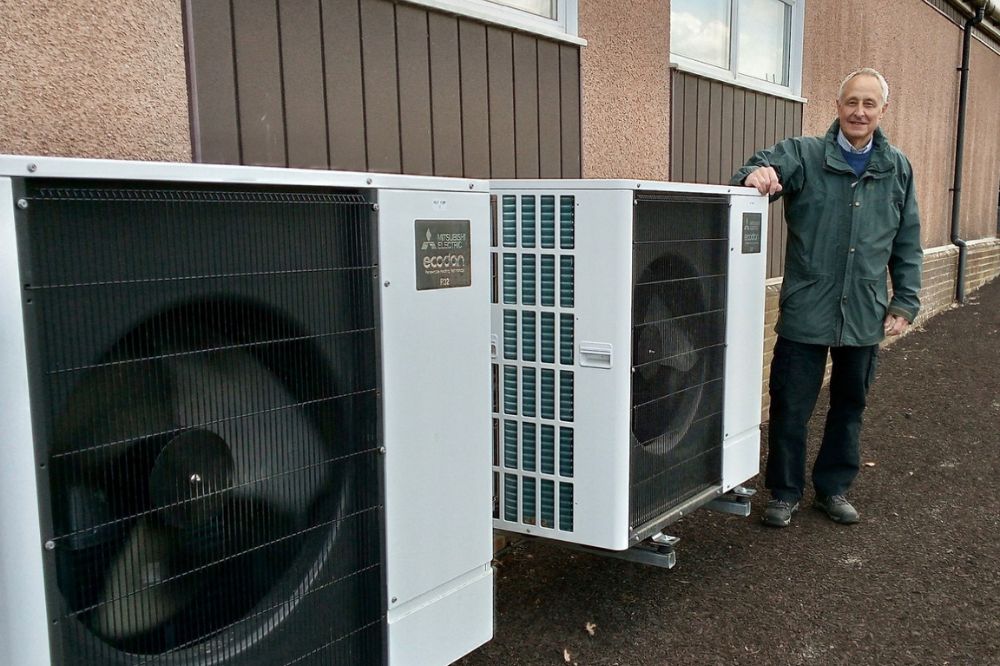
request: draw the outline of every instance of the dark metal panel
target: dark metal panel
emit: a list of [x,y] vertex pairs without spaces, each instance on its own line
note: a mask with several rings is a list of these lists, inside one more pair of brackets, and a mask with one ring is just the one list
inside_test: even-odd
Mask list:
[[697,155],[696,162],[695,181],[701,183],[709,183],[709,161],[707,151],[709,142],[710,110],[710,96],[711,82],[706,79],[696,79],[697,87],[697,127],[696,136],[697,146],[696,151]]
[[696,170],[698,145],[697,140],[698,108],[697,92],[698,86],[698,79],[693,76],[684,74],[684,91],[681,101],[681,107],[684,118],[683,155],[683,163],[680,175],[683,182],[697,182]]
[[395,5],[385,0],[365,0],[361,5],[361,33],[366,139],[369,170],[384,172],[401,172],[399,124],[399,103],[395,24]]
[[396,21],[398,54],[400,135],[402,159],[402,172],[410,174],[430,175],[434,173],[431,113],[428,29],[428,16],[425,10],[402,4],[396,7]]
[[776,98],[767,95],[763,95],[765,106],[765,123],[764,146],[761,147],[767,147],[772,145],[777,141],[776,125],[775,121],[776,117]]
[[765,148],[769,145],[767,138],[767,125],[769,121],[767,114],[767,99],[765,95],[761,93],[754,93],[756,109],[756,121],[754,131],[754,150],[756,151]]
[[710,82],[708,115],[709,121],[709,139],[705,146],[708,171],[706,182],[716,184],[728,181],[728,175],[723,181],[721,169],[721,144],[722,126],[725,114],[722,105],[722,94],[723,84],[717,81]]
[[229,0],[187,0],[185,4],[187,36],[186,49],[191,87],[193,158],[199,162],[240,164],[240,144],[230,5]]
[[326,105],[324,92],[323,61],[319,3],[315,0],[284,0],[278,4],[280,24],[284,101],[287,144],[287,161],[289,167],[303,167],[324,168],[328,167]]
[[560,45],[560,84],[561,112],[562,178],[578,178],[582,177],[581,153],[580,54],[579,47],[567,45]]
[[283,102],[281,94],[281,71],[277,12],[274,3],[236,2],[232,4],[234,38],[236,61],[237,89],[243,163],[252,165],[283,166],[287,164]]
[[559,45],[554,42],[539,39],[537,47],[538,66],[539,140],[539,174],[541,178],[559,178],[561,174],[561,122]]
[[509,31],[491,26],[487,30],[488,85],[491,176],[495,178],[513,178],[515,174],[514,106],[513,57],[512,35]]
[[804,106],[800,104],[796,104],[796,111],[793,115],[793,125],[792,136],[800,136],[802,133],[802,126]]
[[515,160],[516,178],[535,178],[539,177],[538,112],[537,39],[520,33],[515,33],[513,37],[515,133]]
[[449,176],[463,176],[462,136],[462,123],[460,89],[458,29],[457,20],[451,17],[431,12],[429,19],[430,70],[434,166],[436,175]]
[[357,0],[323,0],[321,5],[325,68],[327,115],[329,131],[329,163],[331,168],[338,169],[367,170],[360,33],[358,6]]
[[733,135],[731,147],[732,167],[730,175],[743,165],[750,155],[745,152],[745,105],[746,91],[740,87],[733,90]]
[[733,144],[735,110],[734,98],[736,90],[730,86],[724,86],[722,92],[721,106],[720,113],[722,117],[722,128],[720,140],[721,159],[720,170],[720,182],[724,184],[728,183],[735,169],[733,157]]
[[671,97],[672,103],[670,149],[670,179],[676,181],[682,181],[681,170],[683,155],[684,113],[679,111],[684,107],[677,102],[683,98],[685,74],[675,69],[671,69]]
[[459,23],[459,43],[461,70],[462,139],[465,177],[488,178],[490,174],[490,147],[489,143],[486,29],[484,25],[463,19]]
[[756,138],[756,93],[745,89],[744,108],[744,115],[743,154],[748,158],[755,152],[757,143]]

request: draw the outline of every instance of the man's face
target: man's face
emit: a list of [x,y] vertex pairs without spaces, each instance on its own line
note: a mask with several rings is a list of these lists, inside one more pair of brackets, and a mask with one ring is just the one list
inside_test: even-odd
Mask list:
[[857,75],[846,84],[841,98],[836,101],[840,126],[845,136],[857,148],[861,148],[868,143],[879,124],[887,107],[882,98],[882,90],[877,78],[870,75]]

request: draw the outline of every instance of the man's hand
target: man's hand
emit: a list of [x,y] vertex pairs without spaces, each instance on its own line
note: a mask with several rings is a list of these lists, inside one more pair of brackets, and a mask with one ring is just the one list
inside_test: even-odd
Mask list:
[[894,336],[902,334],[907,328],[909,324],[906,318],[896,315],[890,313],[886,315],[884,322],[884,331],[886,336]]
[[761,195],[773,195],[782,191],[782,185],[780,184],[779,177],[775,169],[770,166],[761,166],[752,171],[744,180],[744,184],[748,187],[755,187]]

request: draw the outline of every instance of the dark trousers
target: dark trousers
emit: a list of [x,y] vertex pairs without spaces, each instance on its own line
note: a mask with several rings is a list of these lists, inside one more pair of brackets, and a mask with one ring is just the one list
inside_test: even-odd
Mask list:
[[823,380],[828,352],[832,358],[832,371],[830,383],[830,402],[821,446],[813,467],[812,480],[817,495],[828,496],[846,494],[857,474],[860,466],[859,439],[867,394],[875,373],[879,346],[853,347],[830,347],[795,342],[779,337],[775,345],[770,374],[770,397],[766,485],[773,498],[793,503],[802,498],[805,482],[806,446],[809,420],[814,410]]

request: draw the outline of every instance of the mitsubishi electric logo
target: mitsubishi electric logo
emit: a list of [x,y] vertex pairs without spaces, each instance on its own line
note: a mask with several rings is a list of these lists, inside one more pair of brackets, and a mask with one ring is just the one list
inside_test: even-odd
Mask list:
[[471,273],[470,222],[466,220],[415,220],[416,240],[416,281],[418,290],[434,289],[469,286],[471,282]]

